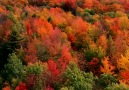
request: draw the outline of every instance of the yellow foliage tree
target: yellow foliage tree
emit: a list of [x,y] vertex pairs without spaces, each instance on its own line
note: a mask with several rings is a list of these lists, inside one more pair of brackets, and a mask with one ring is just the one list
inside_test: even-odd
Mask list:
[[119,70],[129,71],[129,50],[127,50],[125,54],[126,55],[121,55],[121,57],[117,62],[117,66]]
[[113,74],[114,73],[113,70],[115,69],[114,65],[113,67],[109,61],[109,59],[110,58],[106,57],[102,60],[102,65],[104,65],[99,68],[101,68],[101,72],[108,74]]
[[127,16],[123,16],[125,17],[120,17],[118,22],[118,26],[119,26],[121,30],[125,30],[129,29],[129,21]]

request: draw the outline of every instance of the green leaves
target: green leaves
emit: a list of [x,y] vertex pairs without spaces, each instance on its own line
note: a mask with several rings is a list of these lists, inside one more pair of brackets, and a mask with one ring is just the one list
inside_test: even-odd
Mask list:
[[7,75],[6,79],[7,77],[10,82],[12,78],[18,78],[22,80],[23,79],[25,74],[26,74],[25,67],[26,66],[22,65],[22,61],[21,63],[20,58],[19,60],[15,53],[11,53],[13,54],[10,54],[8,60],[8,64],[6,65],[5,66],[6,71],[5,69],[5,75]]
[[[98,80],[97,84],[102,88],[104,88],[111,84],[112,83],[117,83],[118,81],[117,80],[113,75],[109,74],[102,74]],[[110,90],[112,90],[111,88]]]
[[75,90],[92,90],[92,88],[94,83],[93,79],[94,81],[94,77],[92,73],[86,73],[80,70],[76,65],[77,64],[70,63],[66,70],[64,74],[64,76],[66,80],[64,84],[66,84],[64,85],[68,87],[72,86],[74,89]]
[[44,70],[42,65],[40,63],[36,62],[36,63],[28,66],[27,69],[27,73],[37,75],[35,76],[40,75],[42,74]]
[[111,83],[113,84],[107,85],[109,86],[104,89],[105,90],[129,90],[129,86],[126,85],[122,83],[121,84],[115,83]]

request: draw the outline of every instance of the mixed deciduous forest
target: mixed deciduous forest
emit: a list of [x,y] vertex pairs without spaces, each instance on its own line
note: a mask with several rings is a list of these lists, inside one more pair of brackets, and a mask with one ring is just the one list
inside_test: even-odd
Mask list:
[[129,0],[0,0],[0,90],[129,90]]

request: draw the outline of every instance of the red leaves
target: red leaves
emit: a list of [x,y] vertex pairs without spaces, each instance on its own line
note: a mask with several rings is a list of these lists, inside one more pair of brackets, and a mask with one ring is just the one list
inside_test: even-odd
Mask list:
[[96,58],[94,58],[89,62],[88,63],[88,67],[90,71],[92,71],[93,74],[99,76],[100,76],[101,73],[100,68],[100,60]]
[[51,59],[49,60],[48,61],[48,71],[50,71],[52,76],[52,77],[56,77],[60,75],[59,74],[65,70],[70,60],[72,60],[72,58],[71,53],[70,53],[68,48],[65,46],[63,46],[61,56],[59,60],[59,62],[53,62],[55,61]]
[[125,11],[128,12],[129,8],[129,1],[127,1],[124,6]]
[[74,43],[76,40],[76,38],[74,34],[70,33],[69,32],[68,37],[69,41],[72,43]]
[[53,88],[50,88],[53,87],[54,83],[60,80],[59,75],[60,77],[60,72],[58,68],[58,64],[55,62],[53,61],[55,60],[50,59],[50,61],[49,59],[47,63],[48,65],[48,69],[49,77],[46,79],[48,79],[46,85],[50,85],[52,87],[49,87],[49,86],[45,89],[48,90],[53,90]]
[[111,28],[115,34],[118,32],[119,28],[118,23],[118,19],[116,17],[113,21],[113,25],[112,23]]
[[27,33],[28,35],[32,35],[33,34],[30,26],[31,26],[29,22],[26,24]]
[[129,71],[122,71],[120,74],[121,80],[120,78],[120,82],[124,82],[125,84],[129,85]]
[[46,86],[48,87],[44,90],[53,90],[55,89],[49,86]]
[[34,44],[29,42],[27,46],[27,49],[25,50],[26,52],[25,59],[26,63],[36,63],[34,62],[38,61],[37,55],[37,51],[34,45]]
[[94,26],[98,27],[99,26],[99,22],[97,20],[94,24]]
[[59,74],[59,70],[57,68],[57,64],[52,60],[48,60],[48,69],[51,73],[52,77],[57,77]]
[[121,73],[121,77],[126,80],[129,80],[129,71],[122,71]]
[[28,74],[30,75],[27,75],[26,82],[27,88],[29,88],[29,89],[34,87],[36,83],[36,75],[32,74]]
[[19,83],[19,84],[16,88],[15,90],[27,90],[26,84],[24,83]]
[[4,41],[4,42],[8,40],[11,30],[10,30],[13,24],[11,20],[8,20],[6,15],[4,14],[0,14],[0,41]]
[[60,68],[61,72],[63,72],[66,68],[70,60],[71,61],[72,61],[72,57],[70,51],[69,53],[69,48],[68,47],[64,45],[62,48],[62,51],[61,56],[59,60]]
[[64,45],[62,48],[61,58],[60,59],[65,62],[66,62],[66,63],[72,59],[71,53],[69,52],[69,48],[68,47]]

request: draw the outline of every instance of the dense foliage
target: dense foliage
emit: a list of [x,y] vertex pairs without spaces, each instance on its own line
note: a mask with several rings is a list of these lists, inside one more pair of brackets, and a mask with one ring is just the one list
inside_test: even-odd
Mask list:
[[0,90],[129,90],[129,0],[0,0]]

